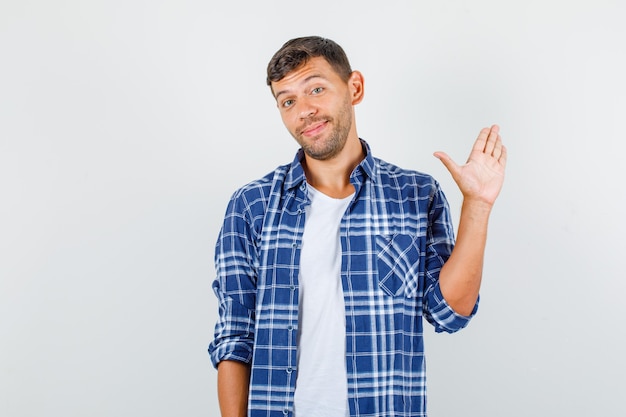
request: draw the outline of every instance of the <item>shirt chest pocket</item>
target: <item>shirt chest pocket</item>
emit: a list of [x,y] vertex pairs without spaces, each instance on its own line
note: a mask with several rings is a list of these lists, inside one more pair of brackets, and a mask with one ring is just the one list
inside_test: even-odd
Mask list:
[[376,236],[377,261],[378,275],[378,285],[385,293],[391,296],[398,296],[415,297],[419,288],[422,252],[420,249],[420,240],[419,236],[404,234],[397,234],[393,235],[382,235]]

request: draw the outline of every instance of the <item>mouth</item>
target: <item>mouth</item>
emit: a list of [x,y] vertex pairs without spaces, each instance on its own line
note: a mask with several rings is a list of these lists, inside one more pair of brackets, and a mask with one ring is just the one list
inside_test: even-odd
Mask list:
[[302,129],[300,130],[300,134],[304,136],[311,137],[315,136],[322,132],[323,130],[326,126],[328,122],[329,121],[323,120],[322,121],[314,122],[308,125]]

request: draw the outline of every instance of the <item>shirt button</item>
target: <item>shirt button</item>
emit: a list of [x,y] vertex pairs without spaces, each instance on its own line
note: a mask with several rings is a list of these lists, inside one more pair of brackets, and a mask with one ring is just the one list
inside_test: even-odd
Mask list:
[[286,417],[289,413],[289,410],[288,409],[284,409],[283,412],[283,413]]
[[289,366],[286,370],[286,371],[288,374],[292,373],[292,368],[290,367]]

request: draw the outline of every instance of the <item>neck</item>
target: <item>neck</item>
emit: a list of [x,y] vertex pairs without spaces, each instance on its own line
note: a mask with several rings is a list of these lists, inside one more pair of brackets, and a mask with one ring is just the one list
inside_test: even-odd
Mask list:
[[333,198],[344,198],[350,195],[355,191],[353,186],[350,182],[350,175],[366,155],[357,136],[347,141],[342,151],[336,156],[329,160],[316,160],[306,156],[303,162],[303,166],[307,178],[307,182],[321,192]]

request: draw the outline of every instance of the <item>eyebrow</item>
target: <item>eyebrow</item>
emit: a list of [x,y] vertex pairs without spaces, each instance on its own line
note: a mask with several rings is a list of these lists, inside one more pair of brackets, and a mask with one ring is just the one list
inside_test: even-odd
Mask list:
[[[318,74],[312,74],[301,81],[300,85],[303,85],[307,83],[312,79],[317,78],[324,78],[322,75]],[[275,99],[277,100],[280,95],[289,93],[289,90],[281,90],[275,94]]]

